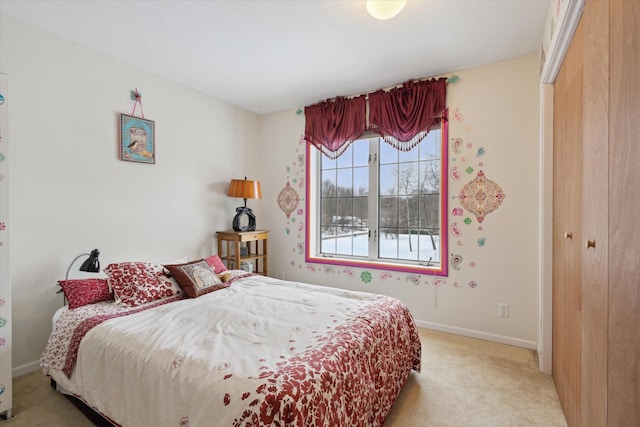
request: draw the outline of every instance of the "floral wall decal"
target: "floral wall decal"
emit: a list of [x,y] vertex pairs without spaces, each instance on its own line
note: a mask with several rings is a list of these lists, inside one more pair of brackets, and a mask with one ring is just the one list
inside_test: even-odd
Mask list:
[[432,283],[432,286],[437,287],[435,288],[442,286],[442,285],[446,285],[446,280],[439,278],[438,279],[434,279]]
[[451,267],[455,270],[459,271],[460,269],[460,265],[462,262],[463,257],[459,254],[451,254],[450,263]]
[[420,283],[420,277],[416,275],[407,275],[406,277],[406,281],[415,285],[419,285]]
[[455,122],[462,122],[464,118],[463,117],[462,113],[461,113],[459,108],[455,108],[452,112],[452,117]]
[[363,271],[360,276],[361,280],[365,283],[367,283],[371,282],[372,278],[372,276],[370,272],[368,271]]
[[451,178],[455,181],[459,181],[462,177],[462,176],[459,171],[458,172],[457,166],[455,166],[451,168],[450,174]]
[[390,279],[394,276],[391,273],[387,272],[381,272],[379,276],[381,281],[385,281]]
[[452,141],[452,143],[451,147],[454,153],[459,154],[462,152],[461,149],[461,147],[463,143],[463,138],[459,137],[455,138],[452,138],[451,143]]

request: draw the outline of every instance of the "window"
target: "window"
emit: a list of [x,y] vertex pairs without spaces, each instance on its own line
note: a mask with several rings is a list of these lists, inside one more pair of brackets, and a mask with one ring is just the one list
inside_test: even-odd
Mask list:
[[307,149],[307,262],[313,262],[395,270],[440,275],[447,275],[447,184],[447,131],[446,122],[434,129],[412,150],[405,152],[397,150],[378,136],[364,137],[353,142],[341,156],[333,161],[314,149]]

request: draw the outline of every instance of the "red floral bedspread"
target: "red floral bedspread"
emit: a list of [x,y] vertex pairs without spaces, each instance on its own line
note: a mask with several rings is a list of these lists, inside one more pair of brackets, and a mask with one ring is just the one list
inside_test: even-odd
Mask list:
[[413,320],[406,307],[395,299],[380,297],[376,302],[361,310],[356,318],[319,339],[319,346],[278,364],[276,370],[265,370],[260,376],[262,383],[254,390],[238,395],[225,394],[225,405],[233,398],[249,401],[247,410],[238,418],[234,420],[233,426],[381,426],[409,374],[410,368],[420,372],[421,348],[416,328],[406,327],[413,324]]
[[[41,361],[58,383],[120,425],[187,426],[381,426],[411,370],[420,371],[421,346],[415,323],[407,307],[399,300],[384,296],[282,281],[259,276],[238,279],[231,287],[193,299],[186,299],[121,317],[94,327],[80,343],[73,375],[69,379],[63,372],[67,362],[69,343],[76,341],[72,332],[66,346],[52,343],[57,335],[69,335],[56,329]],[[97,313],[110,318],[111,312]]]

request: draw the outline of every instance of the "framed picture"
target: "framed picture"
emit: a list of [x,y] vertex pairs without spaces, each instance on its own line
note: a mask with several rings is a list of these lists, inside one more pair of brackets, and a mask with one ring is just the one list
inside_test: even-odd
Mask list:
[[120,113],[119,151],[121,160],[144,163],[155,164],[155,126],[153,121]]

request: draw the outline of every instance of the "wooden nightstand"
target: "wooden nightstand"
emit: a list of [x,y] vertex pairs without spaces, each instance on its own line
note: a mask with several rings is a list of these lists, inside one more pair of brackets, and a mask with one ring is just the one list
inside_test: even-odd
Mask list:
[[218,254],[222,260],[229,269],[240,269],[240,263],[244,261],[253,261],[253,272],[257,274],[268,275],[268,253],[267,246],[269,230],[241,231],[230,231],[217,231],[217,242]]

